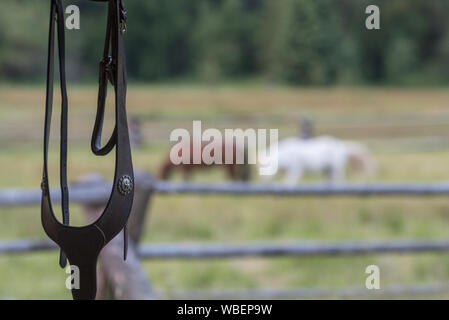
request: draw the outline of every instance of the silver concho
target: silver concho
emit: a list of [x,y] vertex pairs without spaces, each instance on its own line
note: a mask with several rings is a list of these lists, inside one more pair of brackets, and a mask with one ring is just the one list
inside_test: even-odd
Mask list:
[[41,186],[40,186],[44,196],[48,195],[47,194],[47,185],[45,177],[42,178]]
[[126,175],[123,175],[118,182],[118,187],[117,185],[119,192],[123,195],[127,195],[131,193],[133,189],[133,180],[130,176]]

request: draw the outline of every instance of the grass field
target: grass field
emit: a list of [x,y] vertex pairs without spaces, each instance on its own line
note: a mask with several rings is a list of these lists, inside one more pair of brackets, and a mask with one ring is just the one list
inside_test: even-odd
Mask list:
[[[259,87],[239,87],[138,86],[129,91],[128,113],[143,117],[162,117],[166,128],[176,128],[169,120],[179,116],[188,129],[191,120],[209,119],[209,124],[226,115],[263,115],[274,116],[307,113],[317,119],[318,133],[328,133],[365,142],[373,148],[379,167],[377,174],[369,180],[388,181],[422,181],[449,180],[449,145],[445,142],[449,136],[449,118],[446,108],[449,98],[449,91],[445,89],[387,89],[371,88],[304,89]],[[331,198],[295,198],[211,196],[156,196],[152,202],[144,242],[175,241],[213,241],[230,242],[252,240],[330,240],[433,239],[449,239],[449,203],[445,197]],[[270,288],[364,286],[366,265],[377,264],[381,269],[381,285],[421,282],[449,282],[449,255],[445,254],[373,255],[358,257],[247,259],[200,261],[146,261],[144,265],[155,288],[167,290],[187,288]],[[0,187],[39,187],[42,167],[41,143],[44,97],[42,87],[4,87],[0,87],[0,143],[2,150],[0,158]],[[69,299],[71,294],[64,287],[66,274],[57,266],[57,252],[42,254],[0,256],[0,297],[32,299]],[[113,157],[97,158],[90,154],[88,137],[94,120],[96,95],[95,89],[88,87],[74,87],[70,93],[71,109],[70,134],[74,137],[69,154],[69,180],[73,181],[85,173],[99,172],[111,178],[114,164]],[[37,207],[0,209],[0,239],[45,238],[40,223],[40,213]],[[144,147],[134,152],[135,167],[155,173],[168,149],[168,140],[151,141],[154,128],[163,120],[155,120],[148,125],[149,138]],[[50,156],[52,184],[58,185],[58,151],[55,143]],[[280,129],[281,136],[295,134],[296,120],[273,125]],[[224,180],[223,172],[212,171],[198,175],[195,180]],[[73,206],[74,223],[81,226],[84,220],[78,207]],[[436,139],[443,142],[427,149]],[[448,295],[436,295],[435,298],[448,298]],[[363,179],[352,174],[351,179]],[[113,129],[109,123],[105,131]]]

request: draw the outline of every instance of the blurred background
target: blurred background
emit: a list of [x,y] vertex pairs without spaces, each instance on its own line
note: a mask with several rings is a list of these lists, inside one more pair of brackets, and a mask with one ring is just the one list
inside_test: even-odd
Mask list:
[[[128,109],[135,145],[133,153],[134,166],[157,176],[170,148],[169,133],[176,128],[191,128],[193,120],[202,120],[204,128],[277,128],[281,138],[298,136],[305,118],[313,124],[314,135],[329,135],[340,139],[358,141],[370,149],[377,163],[376,174],[366,177],[349,171],[347,180],[361,182],[427,182],[448,180],[449,146],[449,2],[445,0],[173,0],[169,1],[127,0],[128,28],[126,39],[129,80]],[[309,197],[305,198],[178,195],[169,197],[155,196],[149,207],[143,242],[218,242],[304,240],[331,241],[420,240],[449,238],[449,204],[446,197],[387,197],[361,198],[349,196],[332,198]],[[374,263],[381,268],[381,285],[425,283],[444,284],[449,280],[449,255],[442,253],[368,255],[352,257],[294,257],[242,259],[143,261],[143,266],[154,288],[166,292],[181,289],[330,288],[365,286],[365,267]],[[32,0],[3,0],[0,15],[0,188],[38,188],[41,179],[48,22],[50,1]],[[81,30],[66,30],[69,95],[69,181],[75,181],[87,173],[102,173],[108,180],[113,176],[114,157],[98,158],[91,154],[89,145],[96,107],[98,64],[102,53],[106,20],[105,4],[81,0],[64,0],[64,5],[77,4],[81,11]],[[0,256],[0,297],[28,299],[69,299],[71,293],[65,289],[66,274],[58,268],[56,252]],[[0,207],[0,239],[46,239],[41,226],[39,205],[21,207]],[[50,162],[51,184],[57,187],[59,174],[58,115],[54,119]],[[381,10],[381,30],[368,31],[365,27],[365,7],[375,3]],[[193,182],[225,182],[227,177],[222,169],[194,173]],[[75,225],[84,225],[85,220],[80,206],[71,205]],[[434,294],[402,295],[398,298],[448,298],[449,294],[439,292]],[[105,135],[113,130],[114,108],[108,107]],[[304,176],[304,182],[320,181],[320,175]],[[255,167],[251,183],[259,183]],[[61,98],[55,94],[55,114]],[[330,293],[326,298],[343,298]]]

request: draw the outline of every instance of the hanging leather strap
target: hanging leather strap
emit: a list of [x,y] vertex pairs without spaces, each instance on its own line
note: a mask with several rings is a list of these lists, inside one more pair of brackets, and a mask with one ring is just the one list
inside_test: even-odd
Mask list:
[[[66,83],[65,64],[64,12],[61,0],[52,0],[49,33],[46,103],[44,138],[44,163],[42,185],[42,223],[47,235],[61,247],[60,264],[64,268],[68,257],[70,264],[79,267],[81,288],[74,288],[72,292],[74,299],[94,299],[96,291],[96,265],[98,256],[102,248],[123,229],[125,229],[125,245],[124,252],[125,260],[127,250],[126,225],[132,206],[134,190],[134,180],[126,114],[126,72],[123,34],[126,29],[126,13],[122,0],[90,0],[100,2],[108,2],[108,21],[106,31],[106,38],[103,58],[100,64],[99,87],[97,114],[92,137],[91,148],[95,155],[106,155],[116,148],[116,164],[113,187],[110,198],[102,215],[93,224],[83,227],[69,227],[69,193],[67,183],[67,154],[68,104]],[[48,152],[53,100],[55,45],[55,34],[57,30],[61,98],[60,159],[61,202],[63,223],[59,222],[54,215],[51,203],[48,181]],[[115,93],[115,128],[109,140],[104,147],[100,146],[104,116],[107,87],[109,82],[113,85]]]
[[[68,103],[66,83],[65,60],[65,51],[64,22],[63,10],[61,0],[56,0],[51,2],[50,30],[49,35],[47,81],[46,108],[45,134],[44,145],[44,153],[48,154],[49,129],[52,115],[53,94],[54,70],[55,28],[57,27],[58,43],[59,67],[61,99],[60,140],[60,176],[61,198],[62,217],[64,225],[69,225],[69,197],[67,181],[67,141],[68,119]],[[66,257],[61,249],[59,263],[63,269],[66,265]]]
[[[101,148],[102,133],[108,84],[110,83],[116,88],[115,77],[117,69],[117,61],[126,61],[124,50],[116,50],[121,44],[113,30],[119,28],[120,34],[126,33],[127,14],[123,2],[119,0],[119,10],[120,24],[114,27],[113,23],[114,9],[110,2],[108,9],[108,17],[106,31],[105,42],[102,59],[99,66],[99,87],[96,118],[91,140],[91,149],[94,154],[98,156],[103,156],[109,154],[115,146],[117,142],[117,124],[115,127],[111,136],[105,146]],[[116,92],[117,95],[123,95],[126,101],[127,80],[126,77],[126,63],[123,63],[124,72],[123,73],[123,92]],[[127,226],[125,224],[124,231],[124,259],[127,259],[128,239]],[[95,1],[103,1],[101,0],[92,0]]]

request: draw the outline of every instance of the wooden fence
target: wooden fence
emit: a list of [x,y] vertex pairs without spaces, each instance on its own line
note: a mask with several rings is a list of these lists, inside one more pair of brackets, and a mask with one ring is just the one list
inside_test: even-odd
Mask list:
[[[219,184],[199,184],[158,181],[143,171],[137,171],[135,177],[135,200],[129,223],[130,244],[127,262],[122,260],[123,234],[119,235],[105,247],[100,256],[98,299],[152,299],[164,297],[181,298],[293,298],[362,296],[371,293],[363,288],[342,288],[338,289],[312,288],[286,289],[231,290],[155,292],[140,263],[140,259],[197,259],[288,256],[351,255],[392,253],[449,252],[449,240],[429,241],[389,241],[367,242],[260,242],[238,243],[170,243],[140,244],[146,219],[149,218],[149,202],[155,194],[165,195],[180,194],[226,195],[253,196],[266,195],[303,197],[308,196],[339,196],[343,195],[366,196],[426,196],[449,195],[449,182],[426,183],[354,184],[335,185],[331,184],[309,184],[296,187],[288,187],[280,185],[260,185],[241,183]],[[94,221],[102,211],[110,193],[111,185],[97,175],[91,175],[70,186],[71,201],[82,206],[87,221]],[[23,206],[40,204],[41,193],[39,189],[10,189],[0,191],[0,207]],[[56,245],[50,241],[21,239],[17,240],[0,242],[0,254],[16,254],[57,249]],[[385,288],[379,293],[384,295],[403,294],[427,294],[449,291],[449,287],[439,284],[416,284],[409,286],[394,286]],[[51,189],[53,201],[60,201],[59,189]]]

